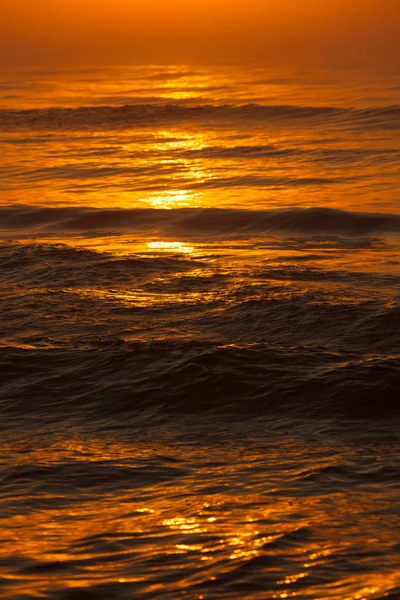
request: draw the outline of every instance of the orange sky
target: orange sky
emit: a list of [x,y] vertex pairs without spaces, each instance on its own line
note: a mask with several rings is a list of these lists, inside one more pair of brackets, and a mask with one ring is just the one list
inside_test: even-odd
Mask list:
[[217,62],[245,60],[272,63],[302,63],[347,66],[360,65],[379,67],[400,65],[400,0],[1,0],[0,39],[0,66],[61,65],[149,62],[184,62],[188,61]]

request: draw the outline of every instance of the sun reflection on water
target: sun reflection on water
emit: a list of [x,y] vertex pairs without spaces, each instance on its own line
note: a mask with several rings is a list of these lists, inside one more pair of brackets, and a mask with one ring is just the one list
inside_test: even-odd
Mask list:
[[[212,460],[212,448],[202,455],[201,445],[185,447],[180,443],[150,449],[147,442],[131,444],[78,438],[62,441],[61,437],[40,448],[34,443],[30,451],[25,443],[15,450],[14,468],[18,468],[30,484],[36,507],[34,513],[18,495],[21,477],[16,485],[5,480],[9,515],[3,522],[8,541],[0,550],[0,560],[12,556],[24,557],[27,566],[23,578],[20,572],[20,557],[12,569],[0,569],[6,592],[45,595],[54,588],[89,588],[96,585],[139,585],[146,594],[176,594],[192,585],[205,586],[212,582],[219,587],[243,574],[242,584],[248,586],[248,599],[261,597],[251,592],[254,575],[265,584],[265,592],[272,598],[301,598],[306,585],[310,597],[338,600],[372,600],[375,594],[384,593],[400,583],[400,571],[393,570],[385,575],[372,572],[358,574],[344,571],[341,580],[333,587],[315,584],[321,570],[328,572],[343,555],[346,547],[337,530],[337,519],[348,519],[348,508],[331,517],[331,528],[318,540],[318,524],[326,520],[326,496],[322,493],[297,498],[281,486],[280,497],[268,498],[277,484],[275,468],[279,465],[280,477],[287,478],[286,486],[296,480],[297,451],[271,447],[268,453],[268,469],[264,458],[256,452],[241,460],[237,445],[223,445],[226,455],[220,465]],[[188,474],[156,483],[163,464],[166,470],[184,466]],[[305,526],[300,513],[315,515],[314,535],[310,538],[300,535]],[[149,467],[148,476],[156,466],[154,482],[139,485],[144,463]],[[238,467],[250,487],[236,497],[238,482],[236,476]],[[206,491],[210,479],[219,481],[224,491]],[[87,499],[87,483],[99,490],[98,497]],[[72,488],[70,502],[60,506],[61,493],[67,499]],[[31,479],[27,469],[36,464],[35,478]],[[361,504],[354,503],[354,512],[364,510]],[[65,469],[65,481],[57,478],[57,469],[62,474]],[[310,457],[309,469],[315,467],[315,458]],[[113,469],[114,479],[108,481],[109,468]],[[273,561],[274,571],[268,570],[269,560]],[[392,544],[394,538],[389,536],[385,543]],[[355,533],[351,524],[346,534]],[[306,559],[313,562],[301,568]],[[297,532],[296,542],[290,535]],[[264,557],[266,562],[259,562],[258,557]],[[5,442],[4,451],[11,449]],[[358,516],[353,514],[350,523]]]
[[152,241],[147,243],[147,247],[152,250],[157,250],[161,251],[166,252],[180,253],[189,254],[194,252],[194,247],[184,242],[176,241]]
[[185,190],[168,190],[156,194],[152,194],[143,199],[142,202],[155,208],[164,209],[171,209],[190,206],[195,207],[197,199],[200,199],[203,195],[202,193]]
[[[394,491],[371,488],[356,489],[339,475],[330,478],[330,467],[351,463],[352,456],[321,458],[321,450],[294,438],[292,445],[269,440],[270,432],[265,428],[261,453],[244,447],[239,434],[230,447],[218,440],[216,456],[201,436],[194,437],[196,449],[180,442],[193,434],[190,424],[175,447],[157,440],[157,431],[147,432],[144,451],[130,428],[128,441],[114,442],[105,418],[106,437],[91,442],[87,434],[58,443],[53,440],[45,447],[43,439],[25,440],[20,449],[2,444],[4,475],[1,517],[4,533],[0,556],[0,575],[6,594],[53,596],[55,586],[66,587],[139,583],[146,597],[162,594],[181,596],[187,586],[223,581],[245,586],[252,599],[253,576],[267,582],[271,598],[303,597],[296,590],[309,582],[308,597],[341,600],[366,600],[400,586],[400,571],[392,564],[398,539],[393,522]],[[329,203],[338,208],[372,208],[376,193],[370,181],[395,178],[394,158],[373,165],[342,162],[343,151],[351,153],[356,142],[329,128],[316,134],[298,124],[284,131],[279,127],[243,128],[195,123],[158,130],[159,124],[142,129],[139,120],[135,131],[106,131],[100,123],[98,132],[70,132],[10,134],[2,143],[7,199],[53,207],[57,204],[131,208],[177,209],[202,206],[246,209]],[[330,296],[330,309],[336,303],[350,307],[346,284],[319,282],[321,271],[304,266],[291,270],[290,265],[312,253],[330,276],[340,276],[343,269],[394,273],[399,257],[374,243],[365,248],[342,251],[324,238],[293,241],[295,251],[281,241],[276,247],[248,242],[208,241],[208,258],[189,270],[206,242],[175,240],[172,225],[158,223],[151,229],[133,229],[125,240],[112,232],[109,238],[65,240],[69,243],[103,248],[128,256],[120,265],[106,256],[84,268],[86,283],[70,274],[62,288],[64,311],[73,313],[76,339],[85,339],[93,318],[94,331],[108,334],[114,317],[119,339],[172,339],[176,336],[200,338],[197,323],[214,325],[213,312],[203,313],[192,330],[182,318],[173,322],[171,308],[218,304],[226,315],[246,300],[257,318],[257,300],[277,305],[276,301],[308,297],[308,306],[326,303],[326,297],[313,291],[337,289],[346,292]],[[170,76],[182,75],[182,82],[160,83],[159,98],[181,101],[196,97],[212,80],[187,80],[184,69],[169,70]],[[144,307],[166,308],[167,338],[162,322],[142,317]],[[375,139],[357,139],[363,150],[373,143],[379,151],[389,142],[380,131]],[[133,382],[123,387],[124,412],[136,401]],[[257,342],[248,342],[220,343],[233,357],[237,347],[251,349]],[[60,385],[52,372],[37,385],[55,384],[54,410]],[[101,94],[128,94],[128,87],[102,86]],[[210,268],[217,243],[219,256],[224,256],[224,270]],[[76,312],[75,295],[88,302],[90,313]],[[50,329],[52,337],[64,315],[56,308]],[[371,562],[379,553],[386,572],[376,573]],[[314,585],[313,581],[327,581],[327,575],[341,581],[336,586]],[[235,99],[250,98],[247,85],[234,93]],[[162,257],[156,271],[144,261]],[[281,95],[282,87],[269,84],[269,94]],[[149,82],[142,82],[140,102],[149,91]],[[196,363],[188,364],[185,376],[191,378]],[[353,298],[364,301],[362,283]],[[271,584],[269,564],[278,565]],[[227,236],[236,224],[226,222]],[[93,383],[95,394],[101,385],[100,378]],[[350,363],[336,361],[336,370]],[[255,321],[262,331],[264,316]],[[373,297],[368,283],[365,299]],[[162,385],[168,386],[168,367]],[[131,359],[129,350],[119,360]],[[243,579],[234,580],[241,567]],[[185,229],[188,240],[195,230]],[[101,314],[99,305],[111,308]],[[223,276],[230,283],[220,286]],[[70,271],[61,264],[60,272]]]

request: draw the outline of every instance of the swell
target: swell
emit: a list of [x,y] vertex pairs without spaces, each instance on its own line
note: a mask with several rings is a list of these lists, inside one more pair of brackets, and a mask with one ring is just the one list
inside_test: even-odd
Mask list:
[[179,124],[188,123],[221,125],[234,122],[238,124],[251,122],[255,123],[289,121],[302,122],[319,124],[323,122],[341,123],[359,128],[398,129],[400,125],[400,106],[368,107],[361,109],[323,106],[271,105],[252,104],[238,105],[189,105],[160,103],[156,104],[67,108],[32,109],[18,110],[0,110],[0,131],[27,130],[84,130],[102,128],[136,128],[147,127],[159,124]]
[[244,210],[207,208],[157,209],[110,209],[75,207],[48,208],[22,205],[0,207],[0,229],[6,231],[25,229],[62,232],[86,231],[90,232],[115,230],[129,232],[145,232],[156,231],[162,234],[180,235],[189,237],[208,236],[222,238],[238,236],[261,235],[276,232],[280,233],[315,234],[324,233],[355,236],[360,236],[383,232],[400,232],[400,214],[355,212],[322,207],[318,208],[293,208],[273,210]]
[[272,348],[265,344],[254,344],[248,347],[215,345],[203,343],[134,343],[108,345],[94,349],[66,349],[38,350],[4,347],[0,353],[2,391],[0,396],[2,417],[9,424],[9,416],[19,419],[37,417],[51,422],[71,419],[87,422],[94,419],[110,424],[121,423],[145,411],[162,419],[178,414],[197,414],[215,411],[228,420],[276,413],[310,418],[344,416],[351,418],[373,419],[400,416],[398,391],[400,384],[400,355],[384,356],[366,359],[359,356],[334,353],[301,347],[282,349]]
[[159,275],[165,276],[176,272],[183,273],[194,268],[198,269],[202,267],[202,263],[181,256],[163,256],[151,257],[132,255],[115,256],[109,253],[82,248],[75,248],[62,244],[27,244],[19,243],[0,243],[0,256],[2,267],[2,275],[0,285],[17,284],[22,287],[36,289],[38,285],[45,289],[52,289],[81,286],[82,287],[105,286],[106,290],[110,285],[147,283]]

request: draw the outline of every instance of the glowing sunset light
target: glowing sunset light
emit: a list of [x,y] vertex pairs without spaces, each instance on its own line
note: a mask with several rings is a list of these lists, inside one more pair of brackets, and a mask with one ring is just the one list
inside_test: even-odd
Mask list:
[[193,60],[211,62],[230,60],[241,61],[294,62],[320,61],[335,64],[357,64],[394,65],[399,59],[397,40],[400,15],[400,3],[396,0],[325,0],[281,0],[164,0],[57,0],[3,0],[0,30],[0,65],[93,64],[152,61],[163,62]]
[[399,542],[400,320],[400,84],[400,0],[0,0],[0,484],[0,598],[59,600],[263,600],[267,599],[376,600],[400,598]]

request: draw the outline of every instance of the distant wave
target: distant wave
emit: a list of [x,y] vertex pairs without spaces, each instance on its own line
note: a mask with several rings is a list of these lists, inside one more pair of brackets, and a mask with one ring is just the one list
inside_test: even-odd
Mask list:
[[270,189],[348,184],[359,182],[363,179],[362,175],[343,177],[332,177],[326,176],[312,177],[281,176],[248,174],[225,176],[202,180],[191,179],[190,184],[175,167],[170,165],[161,167],[157,164],[144,167],[139,166],[67,165],[41,168],[30,170],[21,170],[13,166],[5,169],[0,169],[1,190],[13,189],[15,184],[24,186],[39,183],[61,181],[89,186],[94,189],[108,180],[119,177],[135,177],[135,190],[152,191],[159,189],[165,189],[165,184],[173,178],[175,185],[189,186],[191,190],[249,188],[253,187]]
[[22,205],[0,207],[0,230],[6,231],[17,230],[39,230],[47,232],[56,231],[72,232],[77,231],[90,233],[115,231],[134,232],[147,232],[156,231],[165,235],[179,235],[191,238],[208,236],[224,239],[232,237],[255,235],[260,236],[274,233],[317,234],[331,234],[351,236],[361,236],[389,232],[400,232],[400,215],[385,213],[373,213],[353,212],[328,208],[295,208],[275,210],[246,210],[203,208],[186,208],[170,210],[162,209],[110,209],[75,207],[48,208]]
[[0,131],[27,130],[80,130],[102,128],[130,128],[147,127],[156,124],[208,123],[219,124],[234,122],[238,124],[251,122],[304,121],[308,124],[330,121],[341,122],[345,125],[365,128],[396,129],[400,128],[400,105],[359,109],[324,106],[269,105],[254,104],[236,105],[218,105],[214,104],[196,105],[158,103],[154,104],[115,106],[96,106],[72,108],[58,108],[15,110],[0,110]]
[[247,161],[253,159],[267,158],[292,159],[305,159],[320,162],[342,164],[362,163],[366,161],[375,161],[375,164],[382,164],[382,162],[400,161],[400,150],[393,148],[328,148],[280,147],[276,145],[238,145],[229,147],[217,146],[209,146],[199,149],[177,150],[173,152],[174,155],[192,158],[221,159],[242,159]]

